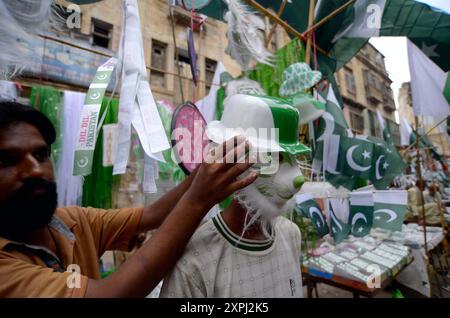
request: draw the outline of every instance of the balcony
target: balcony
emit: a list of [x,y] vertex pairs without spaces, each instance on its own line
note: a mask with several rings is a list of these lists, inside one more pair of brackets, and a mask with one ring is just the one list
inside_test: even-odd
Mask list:
[[366,96],[369,101],[375,104],[382,103],[384,99],[383,92],[376,87],[375,85],[366,85]]
[[391,98],[385,98],[383,102],[383,107],[385,111],[392,112],[396,110],[396,107],[393,99]]

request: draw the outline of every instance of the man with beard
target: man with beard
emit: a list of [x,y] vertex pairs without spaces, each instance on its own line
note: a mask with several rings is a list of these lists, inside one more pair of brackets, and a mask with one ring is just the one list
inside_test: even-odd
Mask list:
[[[243,179],[236,178],[250,167],[250,163],[225,164],[219,154],[233,157],[237,152],[248,151],[249,146],[243,137],[233,138],[220,146],[227,151],[216,151],[187,180],[149,207],[108,211],[98,209],[76,207],[56,208],[57,197],[52,164],[50,160],[50,145],[55,141],[55,131],[50,121],[38,111],[18,103],[0,102],[0,297],[144,297],[155,287],[177,261],[194,231],[209,209],[229,195],[253,182],[257,178],[255,173]],[[133,240],[139,233],[158,228],[157,232],[114,273],[102,280],[99,275],[99,257],[107,250],[121,249],[128,250]]]
[[160,297],[218,297],[222,298],[285,297],[302,297],[302,283],[300,266],[301,240],[300,231],[296,225],[280,214],[292,212],[294,205],[293,195],[297,193],[304,181],[294,156],[309,152],[308,148],[299,142],[299,112],[282,100],[238,94],[227,99],[221,121],[211,122],[207,128],[208,137],[216,143],[221,143],[223,139],[244,132],[254,149],[258,151],[257,163],[254,167],[259,170],[259,176],[254,183],[235,193],[231,205],[212,219],[203,224],[194,234],[184,253],[173,270],[164,280]]

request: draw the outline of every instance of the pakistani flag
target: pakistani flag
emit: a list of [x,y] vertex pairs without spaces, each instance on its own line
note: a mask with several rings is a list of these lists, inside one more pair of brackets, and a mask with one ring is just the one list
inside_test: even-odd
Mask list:
[[[347,63],[365,44],[369,38],[384,36],[407,36],[425,54],[433,60],[440,68],[446,72],[450,70],[450,62],[448,58],[450,49],[450,38],[443,34],[450,34],[450,13],[423,3],[432,1],[426,0],[357,0],[352,6],[329,21],[316,31],[316,36],[319,46],[330,52],[331,58],[336,61],[336,70]],[[321,20],[334,10],[349,2],[346,0],[318,0],[316,7],[315,21]]]
[[403,117],[401,117],[400,122],[400,132],[401,142],[401,146],[406,147],[410,145],[414,142],[414,135],[412,127],[410,125],[407,120]]
[[408,50],[409,65],[411,76],[411,90],[413,106],[415,115],[428,116],[432,116],[436,118],[442,118],[450,115],[450,107],[449,102],[446,98],[449,94],[448,73],[446,73],[437,65],[423,52],[409,40],[407,44]]
[[366,138],[374,144],[373,159],[373,168],[370,175],[369,180],[372,182],[376,189],[382,190],[387,188],[395,177],[401,174],[406,167],[406,165],[401,156],[393,144],[388,144],[382,140],[378,138],[370,136]]
[[[329,208],[330,222],[331,234],[337,245],[344,240],[349,234],[351,229],[350,225],[342,220],[343,219],[342,210],[348,210],[348,200],[344,199],[331,198],[329,201]],[[341,217],[338,216],[338,213],[341,213]],[[348,213],[347,218],[348,220]]]
[[373,143],[365,139],[353,138],[341,136],[340,138],[338,159],[337,164],[337,168],[336,170],[347,176],[356,176],[360,178],[369,179],[373,169],[374,145]]
[[389,128],[386,124],[386,122],[379,110],[377,108],[377,115],[379,122],[380,129],[381,131],[381,135],[382,135],[385,142],[390,145],[393,145],[393,142]]
[[351,192],[350,199],[350,215],[349,219],[351,227],[351,234],[357,237],[362,237],[368,235],[373,224],[374,202],[373,197],[373,193],[368,191],[355,192]]
[[390,230],[395,231],[401,231],[406,212],[408,195],[407,196],[407,191],[395,190],[389,190],[385,191],[377,191],[373,194],[374,204],[374,209],[373,226]]
[[296,195],[296,205],[294,211],[306,218],[310,218],[320,237],[324,236],[329,232],[327,224],[320,209],[312,195],[308,193],[303,194]]
[[337,97],[331,84],[326,84],[322,81],[318,86],[316,96],[321,102],[326,103],[325,112],[320,119],[315,131],[316,141],[323,141],[325,137],[332,134],[339,135],[344,135],[346,136],[349,129],[348,123],[347,123],[343,112]]

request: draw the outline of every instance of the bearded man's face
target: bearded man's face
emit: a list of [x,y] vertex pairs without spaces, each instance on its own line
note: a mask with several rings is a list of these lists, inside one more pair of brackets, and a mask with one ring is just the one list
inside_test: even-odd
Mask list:
[[17,122],[0,129],[0,236],[18,241],[32,231],[42,228],[49,223],[57,205],[56,185],[54,181],[53,168],[50,158],[50,147],[45,141],[39,130],[33,125],[23,122]]

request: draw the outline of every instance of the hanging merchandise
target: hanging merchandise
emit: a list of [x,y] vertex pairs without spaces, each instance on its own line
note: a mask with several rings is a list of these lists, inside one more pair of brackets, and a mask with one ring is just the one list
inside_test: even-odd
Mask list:
[[374,208],[373,193],[369,191],[356,191],[351,192],[350,199],[350,210],[349,219],[351,226],[351,234],[357,237],[362,237],[368,235],[373,224]]
[[311,219],[312,223],[321,238],[329,232],[328,226],[323,215],[321,210],[312,195],[308,194],[301,194],[296,196],[296,205],[294,211],[300,214],[304,217]]
[[217,93],[221,87],[221,81],[220,79],[222,74],[226,71],[224,66],[222,62],[219,62],[217,65],[214,76],[212,81],[211,88],[207,96],[200,100],[196,102],[197,108],[199,109],[207,123],[215,119],[214,118],[218,97]]
[[56,133],[56,137],[55,141],[52,145],[51,150],[51,158],[55,166],[57,166],[60,158],[61,149],[62,133],[62,124],[61,119],[63,118],[62,113],[61,96],[61,92],[56,89],[52,87],[42,86],[33,86],[31,91],[30,100],[30,105],[37,109],[48,117],[52,123],[55,129]]
[[164,161],[162,151],[170,148],[149,84],[145,63],[140,21],[137,0],[124,0],[125,27],[122,33],[121,44],[119,50],[119,58],[122,62],[122,82],[120,100],[118,132],[118,149],[113,170],[114,175],[125,173],[129,157],[129,152],[131,144],[131,125],[135,128],[140,140],[142,147],[149,159],[145,159],[144,183],[144,189],[149,189],[153,187],[156,165],[156,161]]
[[60,159],[56,168],[57,172],[58,206],[63,206],[82,205],[82,189],[83,181],[82,176],[73,176],[72,172],[78,129],[78,120],[73,120],[79,118],[80,118],[83,106],[84,106],[85,94],[83,93],[68,91],[64,91],[64,97],[62,133],[62,143]]
[[330,218],[330,224],[331,234],[334,240],[337,244],[341,243],[349,234],[351,230],[351,226],[349,223],[349,204],[348,199],[342,198],[343,199],[335,198],[331,198],[325,201],[329,203],[328,207]]
[[403,222],[405,218],[408,200],[408,195],[407,191],[395,190],[389,190],[385,191],[376,191],[374,194],[374,210],[373,227],[383,228],[394,231],[401,231]]
[[[112,175],[112,167],[105,167],[103,164],[103,129],[98,132],[98,138],[93,155],[92,173],[84,177],[82,202],[83,206],[88,206],[106,209],[112,208],[112,192],[115,184],[119,182],[120,178]],[[109,100],[108,98],[104,98],[101,106],[100,113],[104,119],[104,125],[117,124],[118,112],[118,100],[116,99]]]
[[28,0],[24,1],[10,0],[2,0],[0,3],[0,78],[8,78],[12,77],[21,71],[35,59],[39,53],[25,44],[33,41],[33,36],[42,33],[50,28],[59,29],[65,21],[53,10],[53,0]]
[[256,15],[251,13],[247,7],[238,0],[226,0],[229,10],[225,15],[225,20],[228,24],[227,39],[228,37],[228,45],[225,52],[240,65],[241,69],[245,72],[248,70],[251,60],[254,59],[261,63],[272,65],[271,57],[272,57],[271,53],[265,48],[263,39],[258,36],[258,29],[265,29],[264,21]]
[[292,99],[292,105],[298,109],[300,113],[300,124],[305,124],[322,116],[325,111],[325,104],[312,97],[307,91],[317,84],[320,80],[322,76],[320,72],[316,71],[312,71],[309,65],[305,63],[295,63],[288,67],[283,73],[283,82],[280,88],[280,96],[289,97]]
[[18,95],[17,92],[17,87],[15,83],[10,81],[2,80],[0,80],[0,101],[14,101],[16,100]]
[[[89,89],[86,95],[85,103],[80,117],[77,144],[75,151],[75,157],[74,161],[73,174],[84,176],[89,175],[92,171],[93,159],[99,130],[98,123],[100,114],[101,102],[105,94],[106,89],[111,79],[113,71],[117,63],[117,59],[111,57],[109,60],[99,67],[93,81],[90,85]],[[99,126],[103,125],[101,122]]]

